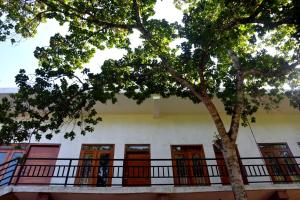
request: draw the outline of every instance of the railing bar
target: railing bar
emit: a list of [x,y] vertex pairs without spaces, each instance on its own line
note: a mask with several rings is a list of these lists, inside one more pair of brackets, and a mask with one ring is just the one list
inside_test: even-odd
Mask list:
[[155,169],[154,171],[155,166],[153,166],[151,167],[152,171],[152,176],[155,177],[156,177],[155,174]]
[[48,171],[47,172],[47,176],[49,176],[50,170],[50,166],[47,166]]
[[[195,177],[197,185],[204,185],[203,178],[210,177],[219,177],[228,176],[226,171],[224,165],[215,165],[207,164],[203,161],[211,159],[198,159],[200,164],[192,165],[186,165],[188,162],[183,160],[193,160],[191,159],[183,159],[182,163],[176,167],[172,165],[161,163],[156,164],[154,161],[171,161],[175,159],[150,159],[152,165],[141,166],[136,164],[133,166],[127,166],[128,174],[121,174],[120,170],[124,170],[124,166],[118,166],[109,165],[109,171],[117,168],[117,175],[114,171],[112,175],[106,176],[108,179],[125,177],[130,178],[157,178],[161,179],[170,178],[177,178],[177,182],[172,184],[187,185],[187,179]],[[21,165],[15,164],[8,166],[0,165],[5,168],[0,170],[0,173],[6,171],[5,173],[1,173],[0,176],[3,176],[12,172],[16,169],[20,172],[18,176],[23,177],[51,177],[55,178],[64,177],[67,179],[70,177],[76,177],[76,171],[78,172],[82,168],[87,168],[88,173],[86,178],[90,180],[96,178],[97,178],[96,173],[99,166],[95,165],[87,166],[78,163],[74,165],[69,164],[69,166],[65,165],[36,165],[32,164],[26,165]],[[265,164],[251,164],[241,166],[241,172],[250,177],[263,177],[270,176],[269,170],[271,169],[278,180],[276,181],[266,181],[269,182],[300,182],[300,180],[289,180],[289,177],[294,176],[299,176],[296,168],[299,167],[299,163],[293,163],[281,164],[278,160],[277,163],[271,165],[267,163]],[[193,176],[188,174],[187,170],[195,170]],[[214,181],[210,184],[222,184],[222,180],[217,182]],[[59,159],[35,159],[38,160],[61,160]],[[277,160],[281,157],[274,157],[273,161]],[[111,159],[115,161],[120,160],[124,161],[124,159]],[[3,180],[16,176],[14,174]],[[139,161],[145,160],[149,161],[149,159],[138,159]],[[248,183],[256,182],[256,180],[248,181]],[[87,159],[90,160],[95,160],[99,161],[101,159]],[[173,176],[176,171],[177,168],[177,176]],[[261,160],[261,157],[257,157],[256,160]],[[70,185],[67,181],[64,185]],[[82,159],[72,159],[77,161]],[[258,180],[257,182],[263,182],[262,180]],[[164,186],[168,184],[160,184]],[[137,159],[132,159],[136,162]],[[241,158],[244,160],[247,158]],[[280,180],[284,178],[286,180]],[[71,185],[77,185],[73,183]],[[115,185],[114,183],[109,185]],[[70,162],[71,159],[67,160]],[[127,161],[131,159],[126,159]],[[172,174],[172,170],[174,170]]]
[[[57,175],[61,174],[60,173],[61,167],[63,166],[59,165],[57,171]],[[61,176],[63,177],[63,173]]]

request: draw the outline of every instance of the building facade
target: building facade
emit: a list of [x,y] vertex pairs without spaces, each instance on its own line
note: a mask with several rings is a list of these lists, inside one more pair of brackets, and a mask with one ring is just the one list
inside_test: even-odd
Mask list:
[[[214,124],[203,105],[199,104],[194,104],[189,101],[174,97],[167,99],[156,98],[148,99],[141,106],[121,95],[117,104],[97,105],[97,109],[103,120],[96,128],[94,132],[84,136],[80,135],[80,130],[75,129],[76,137],[72,141],[64,139],[63,134],[55,135],[51,141],[43,138],[38,142],[33,139],[22,144],[4,145],[0,146],[1,180],[1,185],[0,199],[51,199],[55,200],[72,199],[135,199],[234,199],[222,153],[212,144],[217,131]],[[249,199],[300,199],[300,113],[289,106],[288,100],[277,109],[269,112],[263,111],[258,112],[256,116],[257,122],[246,127],[241,127],[236,147],[240,160],[240,166]],[[230,119],[223,112],[221,104],[217,102],[218,107],[227,125]],[[73,129],[72,124],[64,126],[65,130]],[[13,160],[26,154],[26,158]]]

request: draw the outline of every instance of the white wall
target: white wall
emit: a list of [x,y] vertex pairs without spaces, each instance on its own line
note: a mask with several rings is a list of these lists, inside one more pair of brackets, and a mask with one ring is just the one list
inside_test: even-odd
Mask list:
[[[79,158],[80,150],[82,144],[115,144],[115,153],[114,158],[123,160],[125,144],[151,144],[151,158],[171,158],[170,145],[181,144],[203,144],[206,158],[213,158],[214,154],[212,146],[214,135],[216,129],[209,116],[205,115],[165,115],[155,118],[151,115],[138,114],[138,115],[122,114],[124,115],[102,115],[103,121],[96,128],[94,133],[84,136],[78,135],[73,141],[65,140],[62,134],[55,136],[51,141],[43,139],[40,143],[62,143],[59,154],[59,158]],[[294,156],[300,156],[300,149],[296,142],[300,142],[300,114],[294,114],[290,115],[284,114],[267,114],[261,114],[257,116],[257,123],[251,124],[253,135],[249,127],[241,127],[237,142],[241,157],[260,157],[261,155],[257,146],[255,140],[259,143],[274,143],[287,142]],[[263,160],[259,160],[257,164],[263,164]],[[209,163],[214,165],[214,162]],[[211,181],[218,181],[217,179]]]

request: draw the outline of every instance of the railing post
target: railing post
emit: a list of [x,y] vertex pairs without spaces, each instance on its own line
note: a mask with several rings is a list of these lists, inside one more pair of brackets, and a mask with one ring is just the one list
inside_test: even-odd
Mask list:
[[67,186],[68,178],[69,178],[69,174],[72,162],[72,159],[70,159],[69,163],[66,177],[65,181],[64,186]]

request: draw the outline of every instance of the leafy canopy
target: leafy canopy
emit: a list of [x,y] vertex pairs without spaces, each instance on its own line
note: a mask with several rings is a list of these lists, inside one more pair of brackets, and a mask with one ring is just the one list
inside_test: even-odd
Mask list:
[[[75,137],[74,127],[78,126],[83,135],[94,130],[93,126],[102,120],[93,106],[98,102],[104,103],[110,100],[116,102],[116,94],[120,93],[141,103],[152,94],[160,94],[164,99],[172,95],[190,99],[195,103],[203,102],[216,122],[218,112],[212,104],[211,97],[219,98],[224,104],[227,113],[235,119],[240,118],[246,120],[248,116],[252,116],[260,107],[271,109],[273,104],[279,102],[283,97],[285,91],[283,88],[284,84],[291,83],[291,89],[288,94],[291,98],[294,106],[299,108],[299,68],[295,67],[299,64],[299,48],[300,30],[299,21],[300,3],[296,0],[252,0],[248,1],[208,0],[175,0],[176,7],[184,12],[182,22],[171,23],[163,19],[154,19],[154,10],[155,0],[89,0],[0,0],[0,41],[10,40],[14,43],[17,37],[34,37],[38,26],[51,18],[62,24],[68,24],[69,30],[66,35],[56,34],[50,38],[50,45],[46,47],[37,47],[33,55],[40,61],[33,80],[23,70],[15,77],[20,91],[9,99],[3,98],[0,107],[0,119],[2,126],[0,133],[0,143],[26,140],[33,134],[39,140],[44,133],[46,138],[51,139],[53,135],[59,133],[66,122],[74,125],[71,130],[64,132],[64,136],[71,139]],[[90,61],[96,51],[114,47],[125,50],[126,54],[120,60],[106,60],[98,73],[93,73],[83,66]],[[143,44],[133,49],[129,37],[135,29],[139,32]],[[175,41],[182,41],[174,48],[170,44]],[[272,54],[266,49],[276,49]]]

